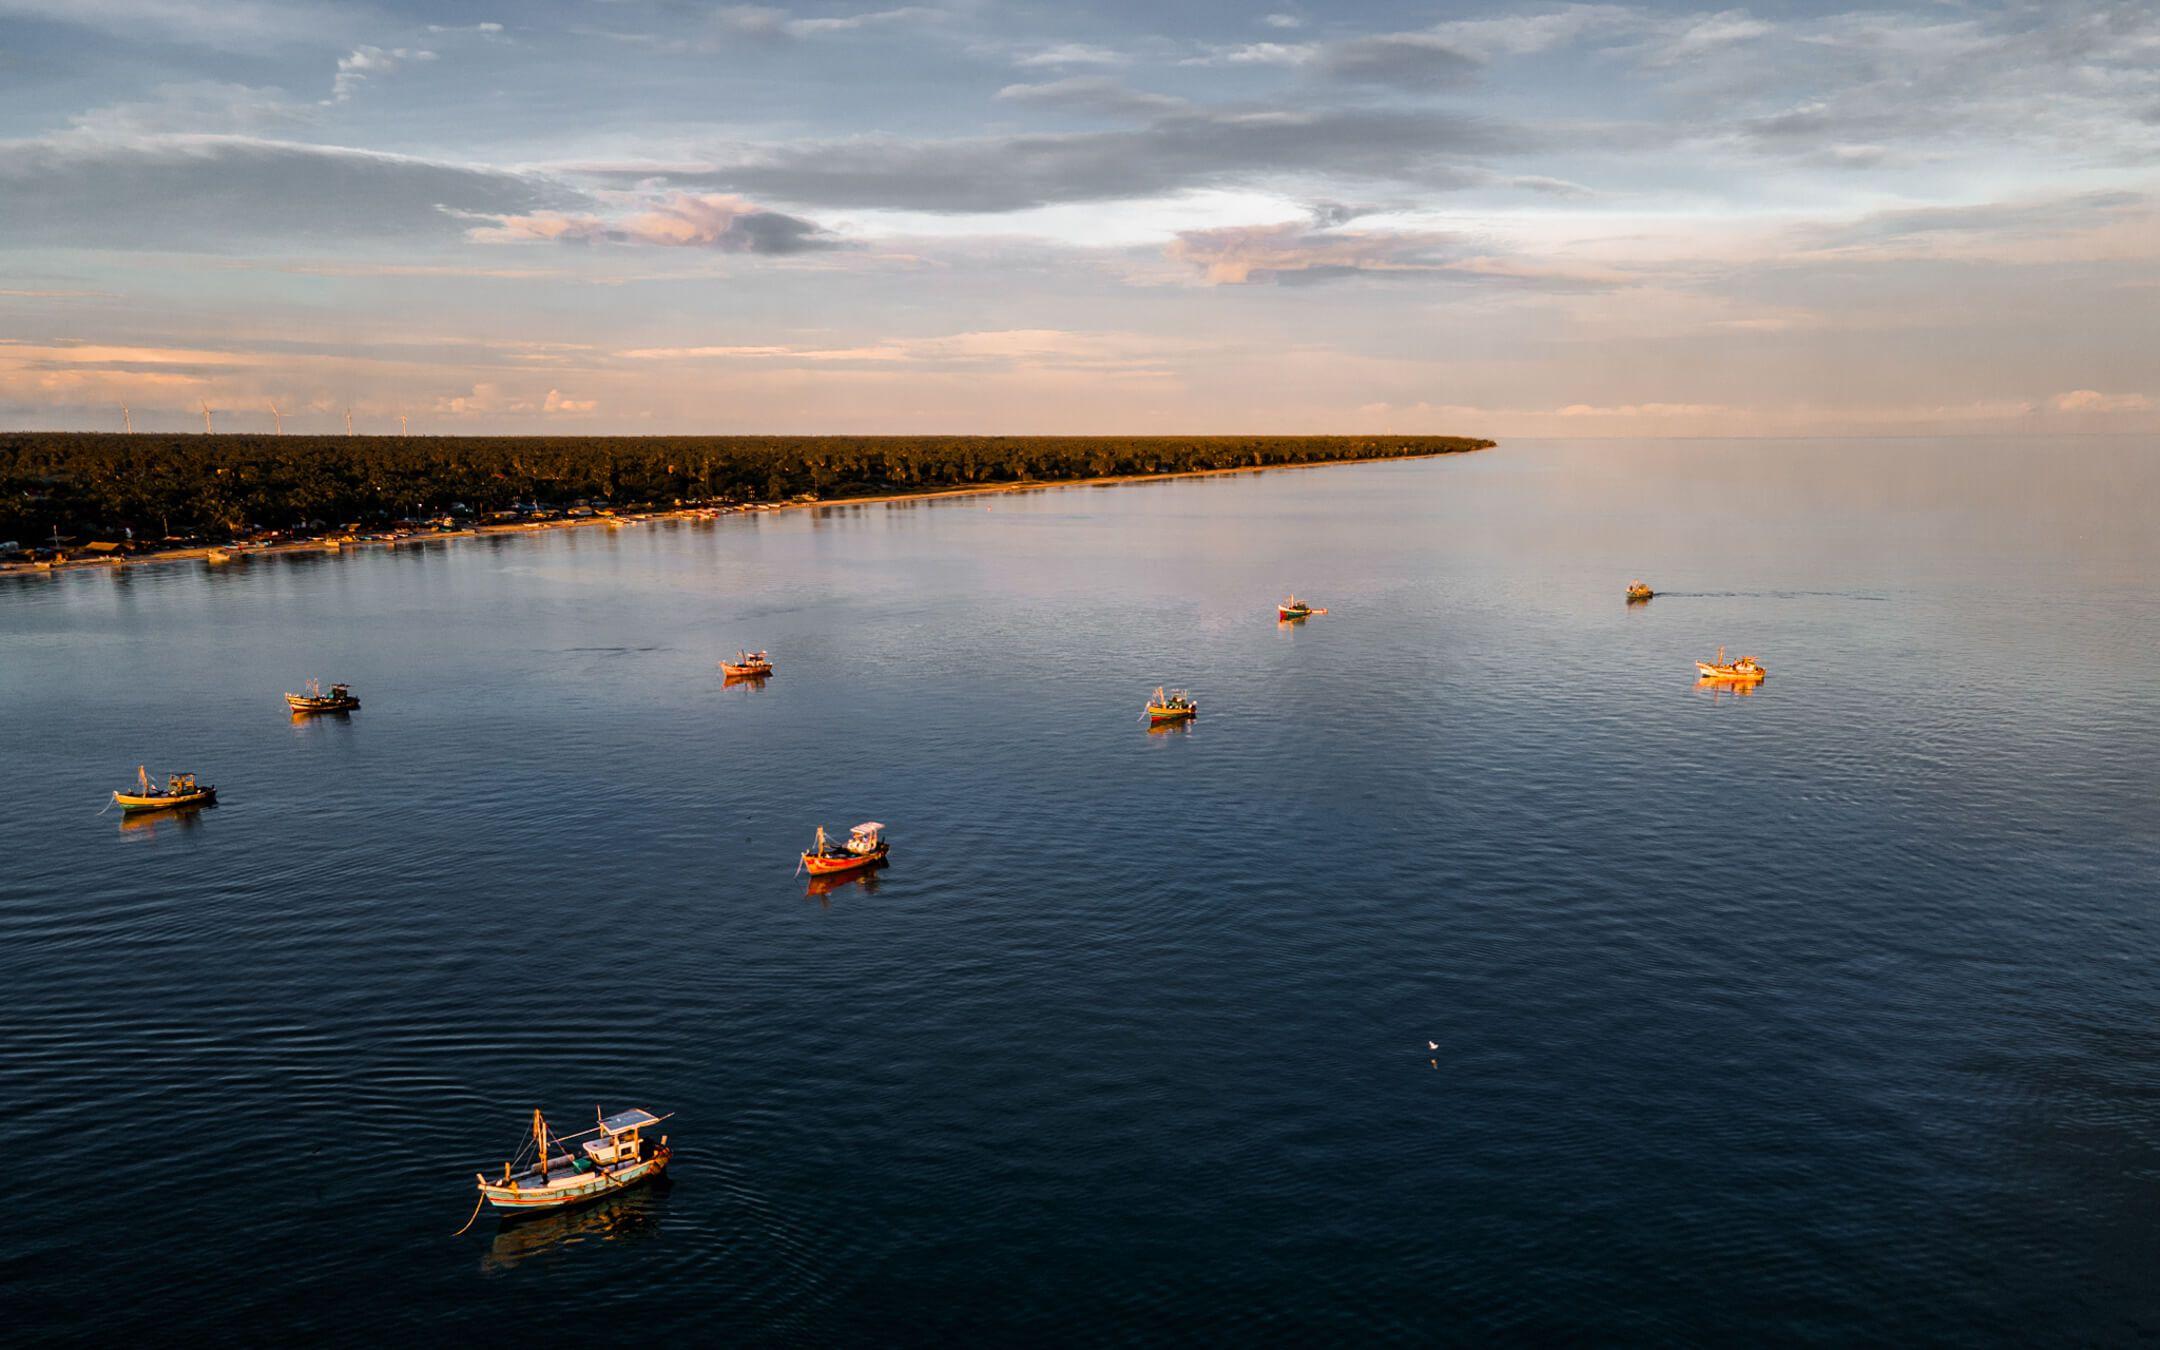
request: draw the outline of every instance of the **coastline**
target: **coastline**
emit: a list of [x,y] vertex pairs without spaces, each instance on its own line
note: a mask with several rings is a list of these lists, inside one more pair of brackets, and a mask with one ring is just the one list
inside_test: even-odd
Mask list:
[[[374,538],[363,537],[298,540],[262,545],[199,546],[122,556],[104,556],[43,563],[0,563],[0,576],[36,576],[78,570],[118,570],[140,566],[201,562],[205,565],[226,565],[259,556],[413,546],[483,537],[532,533],[564,528],[619,527],[648,522],[714,518],[847,506],[861,506],[1072,488],[1117,486],[1205,477],[1326,468],[1335,466],[1434,459],[1479,452],[1497,445],[1409,455],[1367,456],[1291,463],[1065,479],[1034,479],[934,488],[919,491],[726,506],[684,506],[652,511],[485,525]],[[213,552],[227,554],[227,563],[213,564],[208,559]]]

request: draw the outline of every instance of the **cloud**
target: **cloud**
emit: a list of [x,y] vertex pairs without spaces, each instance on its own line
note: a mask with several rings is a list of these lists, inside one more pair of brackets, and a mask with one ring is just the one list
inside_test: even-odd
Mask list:
[[1078,43],[1061,43],[1030,51],[1015,57],[1013,63],[1021,67],[1041,67],[1071,65],[1123,65],[1127,59],[1122,53],[1103,47]]
[[1694,16],[1684,21],[1679,31],[1660,51],[1659,58],[1668,62],[1683,60],[1726,45],[1745,42],[1774,32],[1771,24],[1755,19],[1742,10],[1730,10],[1714,14]]
[[426,62],[436,59],[436,53],[428,49],[386,48],[362,44],[338,60],[329,103],[348,102],[369,77],[392,73],[408,62]]
[[1314,59],[1321,49],[1315,44],[1291,44],[1271,42],[1261,42],[1210,48],[1205,54],[1181,60],[1178,64],[1185,66],[1226,66],[1248,65],[1301,66]]
[[[2153,201],[2144,193],[2120,188],[2062,196],[1885,211],[1840,224],[1807,227],[1795,232],[1795,242],[1806,249],[1863,254],[1876,257],[1937,255],[1953,249],[1970,253],[1976,246],[1997,251],[2041,242],[2061,257],[2063,240],[2116,227],[2150,229]],[[2160,235],[2148,239],[2144,257],[2160,256]]]
[[1266,26],[1278,29],[1295,29],[1303,26],[1304,20],[1295,15],[1286,13],[1271,13],[1264,16],[1262,21]]
[[584,172],[636,181],[657,177],[685,188],[706,188],[809,206],[893,208],[945,213],[1013,211],[1052,203],[1131,199],[1285,174],[1358,181],[1388,181],[1444,191],[1487,181],[1487,174],[1458,163],[1457,156],[1520,148],[1534,142],[1529,133],[1499,121],[1445,110],[1357,109],[1334,110],[1184,111],[1159,116],[1144,127],[1126,130],[929,140],[882,136],[740,148],[722,162],[698,169],[588,166]]
[[487,21],[461,26],[457,25],[427,24],[427,31],[436,34],[476,33],[485,37],[494,37],[504,33],[504,25],[498,22]]
[[1442,39],[1423,33],[1396,33],[1355,39],[1325,48],[1317,64],[1324,74],[1339,81],[1390,86],[1411,91],[1456,87],[1473,81],[1484,63]]
[[1413,277],[1557,292],[1610,290],[1634,280],[1625,274],[1584,264],[1560,265],[1475,253],[1464,236],[1432,231],[1342,228],[1361,212],[1323,203],[1308,221],[1183,231],[1165,249],[1166,258],[1196,269],[1208,284],[1305,283],[1359,276]]
[[473,228],[469,236],[479,242],[496,243],[532,240],[621,243],[710,249],[728,253],[789,254],[838,247],[840,242],[814,222],[759,207],[732,195],[674,192],[646,205],[642,210],[619,216],[549,211],[499,217],[495,224]]
[[1584,3],[1565,5],[1548,11],[1508,13],[1492,17],[1443,22],[1426,31],[1461,51],[1487,61],[1500,57],[1532,54],[1575,43],[1582,39],[1638,30],[1646,20],[1643,12],[1633,7],[1609,4]]
[[102,137],[127,138],[184,132],[200,133],[255,134],[290,132],[318,121],[319,115],[312,106],[294,103],[282,90],[209,80],[158,84],[148,98],[111,104],[72,116],[69,123],[79,131]]
[[975,330],[942,336],[889,338],[864,346],[834,348],[773,345],[709,346],[630,349],[616,355],[633,362],[743,362],[792,366],[919,366],[950,370],[986,368],[1066,371],[1107,376],[1155,376],[1164,356],[1189,349],[1190,345],[1156,336],[1119,332],[1092,332],[1051,329]]
[[1457,242],[1452,236],[1422,233],[1358,232],[1316,228],[1312,222],[1294,221],[1270,225],[1229,227],[1181,232],[1165,249],[1166,258],[1196,268],[1210,285],[1240,285],[1302,274],[1306,280],[1361,272],[1431,272],[1445,265],[1442,251]]
[[1555,415],[1564,418],[1598,417],[1635,419],[1692,418],[1727,414],[1738,411],[1725,405],[1674,403],[1645,403],[1613,406],[1600,406],[1580,404],[1567,405],[1557,409]]
[[911,22],[939,22],[947,17],[943,11],[926,7],[910,6],[831,17],[796,18],[786,9],[756,4],[735,4],[712,9],[706,21],[710,36],[694,45],[709,50],[732,39],[760,42],[782,42],[807,39],[829,34]]
[[300,241],[427,235],[454,236],[462,227],[455,212],[500,216],[533,211],[579,199],[559,184],[530,175],[363,150],[225,135],[98,137],[70,133],[43,139],[0,142],[0,236],[13,244],[140,249],[227,248],[245,241]]
[[1151,116],[1182,110],[1188,106],[1185,100],[1165,95],[1133,90],[1106,76],[1075,76],[1047,83],[1006,85],[997,92],[996,98],[1007,102],[1116,116]]
[[2075,413],[2128,413],[2151,412],[2157,407],[2153,399],[2141,394],[2106,394],[2092,389],[2080,389],[2055,395],[2049,401],[2049,406],[2058,412]]
[[551,388],[548,392],[542,406],[542,411],[548,414],[580,414],[596,411],[599,405],[597,400],[579,400],[565,397],[560,390]]
[[350,17],[320,0],[0,0],[0,16],[93,28],[131,41],[155,38],[191,46],[254,53],[294,44],[314,45],[343,30]]

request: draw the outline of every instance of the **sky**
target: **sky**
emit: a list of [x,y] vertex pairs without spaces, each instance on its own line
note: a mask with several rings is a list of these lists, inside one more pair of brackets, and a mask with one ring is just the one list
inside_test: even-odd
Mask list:
[[698,0],[0,0],[0,428],[199,429],[207,403],[220,431],[293,430],[434,433],[1444,433],[1498,436],[1950,435],[2160,433],[2160,4],[2089,1],[1694,4],[949,0],[719,4]]

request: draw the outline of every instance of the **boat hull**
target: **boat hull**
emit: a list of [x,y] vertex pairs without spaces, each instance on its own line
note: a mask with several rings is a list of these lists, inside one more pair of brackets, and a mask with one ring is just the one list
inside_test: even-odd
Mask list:
[[804,853],[801,857],[804,868],[813,876],[824,876],[860,870],[885,862],[888,850],[887,846],[881,843],[873,852],[861,855],[837,856]]
[[719,664],[725,676],[732,678],[759,678],[771,675],[774,669],[772,665],[752,666],[739,665],[723,662]]
[[361,703],[357,698],[341,699],[312,699],[305,696],[286,695],[286,700],[291,711],[304,714],[347,712],[359,709]]
[[146,796],[115,791],[112,799],[126,813],[134,813],[167,810],[213,803],[216,799],[215,787],[187,793]]
[[1160,724],[1193,720],[1197,718],[1197,709],[1162,709],[1151,707],[1146,712],[1151,723]]
[[1700,679],[1732,683],[1759,683],[1766,677],[1766,671],[1760,668],[1744,669],[1717,666],[1710,663],[1696,662],[1696,668]]
[[503,1216],[543,1213],[565,1209],[614,1195],[659,1177],[665,1170],[670,1159],[670,1152],[663,1147],[652,1157],[626,1167],[604,1171],[599,1169],[576,1175],[576,1180],[557,1186],[521,1188],[492,1183],[481,1183],[480,1190],[487,1203]]

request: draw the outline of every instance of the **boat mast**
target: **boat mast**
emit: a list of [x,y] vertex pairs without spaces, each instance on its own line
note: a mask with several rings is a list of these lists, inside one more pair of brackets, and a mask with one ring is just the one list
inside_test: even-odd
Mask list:
[[538,1146],[539,1167],[542,1179],[546,1180],[548,1159],[547,1125],[540,1110],[536,1108],[534,1112],[534,1133]]

